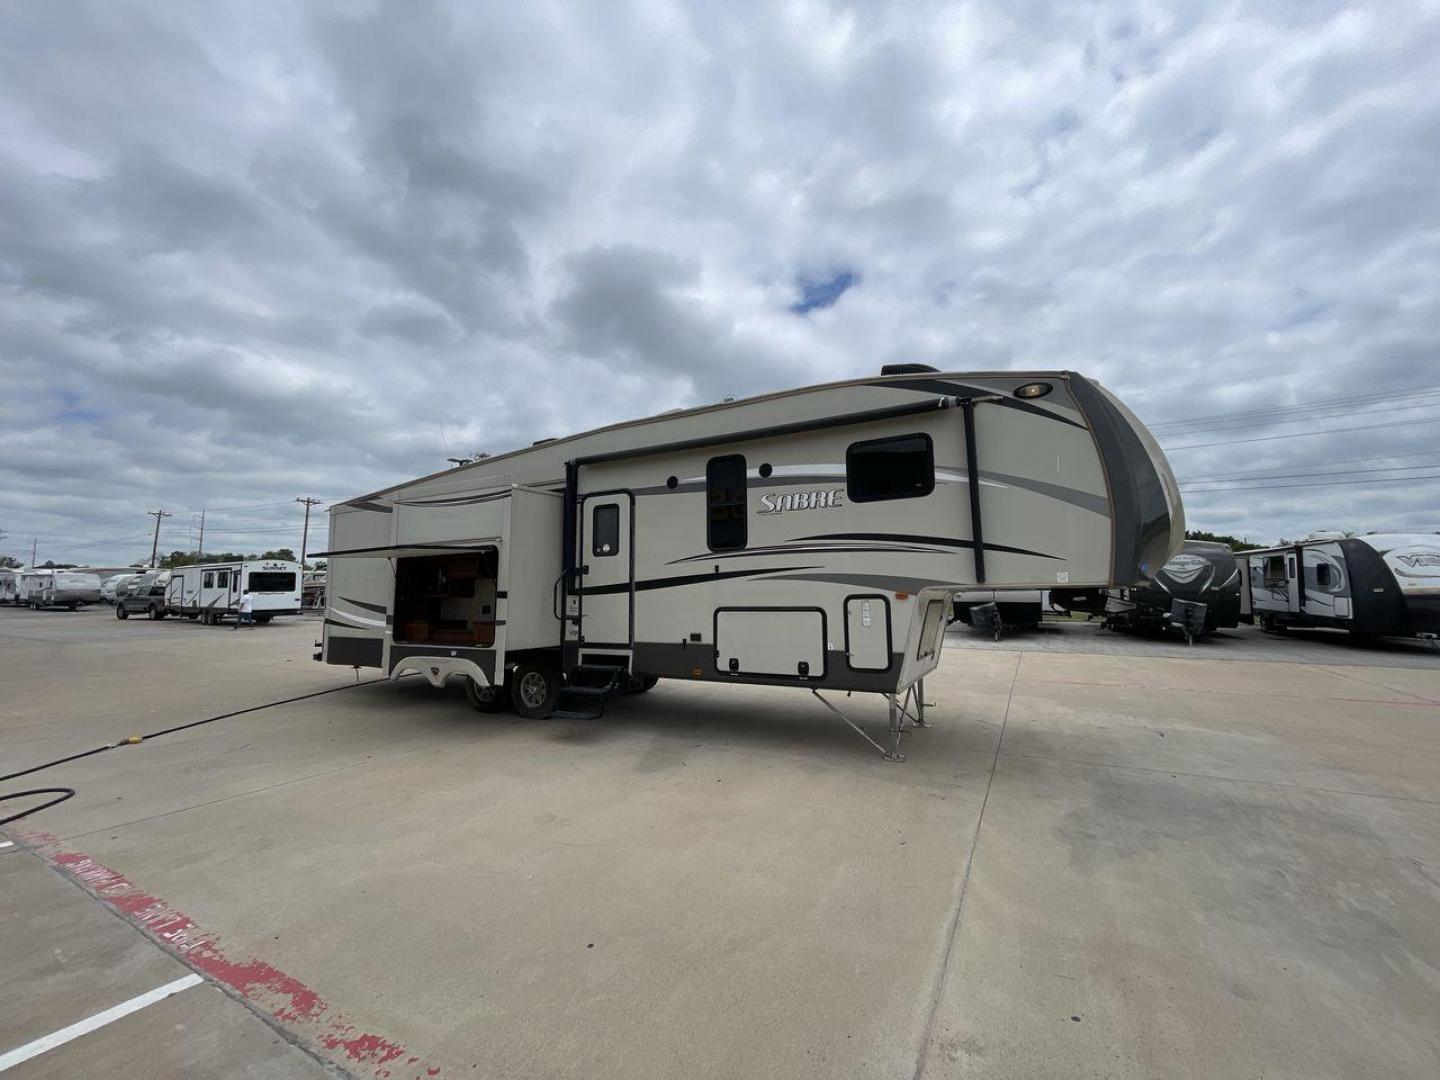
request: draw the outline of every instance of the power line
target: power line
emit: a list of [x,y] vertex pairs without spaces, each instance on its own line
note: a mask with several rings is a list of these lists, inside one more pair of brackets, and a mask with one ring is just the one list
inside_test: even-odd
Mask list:
[[1383,427],[1393,427],[1418,424],[1440,423],[1440,417],[1394,421],[1357,427],[1338,429],[1328,429],[1240,439],[1232,439],[1221,442],[1164,447],[1167,453],[1182,450],[1268,441],[1372,430]]
[[1193,434],[1203,431],[1305,422],[1344,417],[1366,417],[1402,411],[1435,407],[1440,404],[1440,396],[1407,403],[1388,403],[1381,401],[1365,401],[1322,405],[1270,415],[1251,414],[1248,418],[1242,415],[1229,419],[1214,417],[1154,424],[1151,429],[1178,429],[1163,431],[1168,436]]
[[[1371,479],[1318,481],[1310,483],[1292,484],[1264,484],[1249,486],[1236,485],[1188,490],[1194,495],[1234,491],[1254,491],[1293,488],[1325,487],[1358,484],[1377,484],[1401,482],[1419,482],[1433,480],[1440,480],[1440,472],[1423,476]],[[1181,484],[1181,492],[1187,491],[1186,485]]]
[[[1424,457],[1434,455],[1436,450],[1427,450],[1413,453],[1399,454],[1387,454],[1355,459],[1331,459],[1323,461],[1298,463],[1311,465],[1317,468],[1335,465],[1366,463],[1376,461],[1401,460],[1417,457]],[[1219,474],[1203,477],[1189,477],[1186,482],[1205,479],[1223,479],[1238,478],[1246,473],[1236,474]],[[1273,469],[1290,467],[1289,463],[1280,463],[1249,472],[1263,472]]]
[[1440,385],[1388,392],[1352,395],[1248,411],[1221,413],[1157,422],[1151,428],[1183,425],[1213,420],[1227,422],[1239,420],[1244,418],[1315,410],[1355,404],[1382,403],[1394,400],[1403,395],[1410,397],[1440,395]]
[[1412,466],[1399,466],[1371,469],[1352,469],[1336,471],[1309,471],[1297,473],[1285,473],[1262,475],[1239,474],[1231,476],[1218,476],[1206,478],[1195,478],[1180,481],[1182,487],[1197,484],[1205,484],[1229,481],[1288,479],[1311,477],[1338,476],[1394,471],[1409,471],[1434,468],[1440,465],[1440,461]]

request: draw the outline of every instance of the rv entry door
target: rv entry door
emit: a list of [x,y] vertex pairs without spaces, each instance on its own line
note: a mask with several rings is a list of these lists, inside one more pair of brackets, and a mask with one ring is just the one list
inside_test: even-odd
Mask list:
[[628,652],[632,646],[634,569],[633,535],[634,499],[628,491],[587,496],[582,502],[580,515],[578,565],[583,566],[580,612],[581,655],[589,651]]

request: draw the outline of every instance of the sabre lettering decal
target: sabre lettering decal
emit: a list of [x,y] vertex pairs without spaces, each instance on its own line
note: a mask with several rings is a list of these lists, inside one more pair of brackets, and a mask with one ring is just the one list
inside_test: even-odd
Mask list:
[[808,491],[796,493],[764,493],[760,495],[760,515],[779,513],[787,511],[838,508],[844,505],[842,501],[843,489],[836,489]]

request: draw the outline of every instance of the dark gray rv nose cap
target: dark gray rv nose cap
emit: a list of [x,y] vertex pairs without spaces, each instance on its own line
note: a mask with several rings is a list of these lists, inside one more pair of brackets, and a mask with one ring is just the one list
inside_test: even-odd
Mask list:
[[1169,503],[1154,461],[1129,419],[1088,378],[1070,372],[1069,383],[1073,397],[1087,419],[1101,457],[1110,493],[1114,527],[1111,584],[1132,585],[1158,571],[1167,559],[1172,527]]

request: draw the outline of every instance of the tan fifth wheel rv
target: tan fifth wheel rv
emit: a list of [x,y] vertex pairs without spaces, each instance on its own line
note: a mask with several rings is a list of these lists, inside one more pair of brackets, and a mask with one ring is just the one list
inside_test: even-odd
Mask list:
[[1131,585],[1178,552],[1185,531],[1180,500],[1168,463],[1143,425],[1107,391],[1075,373],[946,374],[909,364],[875,377],[811,387],[651,417],[538,444],[331,506],[327,611],[319,660],[423,675],[437,686],[458,675],[482,710],[509,704],[522,716],[570,715],[596,715],[604,697],[669,678],[878,693],[889,701],[890,737],[882,751],[896,760],[906,717],[924,722],[900,701],[938,662],[952,592],[977,585],[998,588]]

